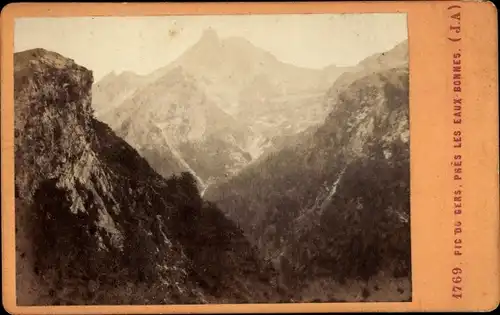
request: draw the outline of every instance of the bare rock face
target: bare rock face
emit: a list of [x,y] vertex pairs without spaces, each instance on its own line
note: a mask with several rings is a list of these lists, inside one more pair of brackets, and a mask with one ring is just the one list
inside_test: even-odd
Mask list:
[[274,272],[270,265],[258,259],[255,250],[247,241],[240,230],[214,206],[200,198],[195,179],[188,173],[167,179],[157,174],[141,156],[106,125],[94,119],[91,103],[92,72],[58,54],[41,49],[36,49],[15,54],[15,159],[17,292],[19,305],[136,304],[188,303],[264,301],[276,298],[273,282]]

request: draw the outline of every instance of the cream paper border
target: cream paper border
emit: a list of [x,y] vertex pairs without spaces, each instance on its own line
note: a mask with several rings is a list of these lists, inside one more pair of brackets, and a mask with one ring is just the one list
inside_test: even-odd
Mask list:
[[[26,3],[10,4],[3,8],[1,15],[1,93],[2,221],[3,303],[7,311],[14,314],[79,314],[184,313],[333,312],[394,311],[474,311],[495,309],[499,300],[499,201],[498,170],[498,117],[497,20],[496,9],[491,2],[458,1],[421,1],[389,2],[372,2],[218,3],[125,3],[121,4],[61,3]],[[224,14],[348,13],[373,13],[377,12],[407,12],[409,33],[410,91],[411,195],[412,277],[413,302],[401,303],[326,303],[211,305],[131,306],[85,306],[17,307],[15,303],[14,192],[13,99],[13,22],[16,17],[67,16],[108,16]],[[454,256],[455,225],[457,218],[453,212],[453,192],[456,185],[453,180],[453,126],[453,54],[461,48],[462,78],[462,135],[463,213],[459,219],[461,223],[462,256]],[[462,299],[452,298],[453,278],[452,269],[457,266],[462,267]],[[461,16],[460,41],[452,42],[447,37],[458,35],[450,29],[450,15],[459,11]],[[449,11],[449,6],[460,6]]]

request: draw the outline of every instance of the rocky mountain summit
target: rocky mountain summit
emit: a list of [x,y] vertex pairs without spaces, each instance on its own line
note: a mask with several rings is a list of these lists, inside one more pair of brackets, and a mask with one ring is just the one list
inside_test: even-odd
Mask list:
[[248,242],[239,228],[222,214],[215,205],[201,198],[194,177],[186,172],[167,178],[160,176],[134,148],[116,135],[110,127],[94,118],[91,104],[92,72],[59,54],[41,49],[15,53],[15,171],[17,294],[19,305],[136,304],[236,303],[278,300],[275,272],[271,265],[258,257],[256,249]]
[[[283,136],[291,135],[318,123],[324,118],[326,113],[321,101],[325,93],[344,69],[333,66],[320,70],[300,68],[280,61],[268,52],[239,37],[220,38],[214,30],[208,28],[196,43],[171,63],[146,76],[126,74],[110,74],[94,85],[94,107],[97,111],[97,118],[106,123],[137,150],[161,175],[168,176],[181,170],[188,171],[197,177],[201,190],[220,180],[234,175],[273,146]],[[178,167],[165,169],[163,161],[171,161],[173,156],[177,157]]]

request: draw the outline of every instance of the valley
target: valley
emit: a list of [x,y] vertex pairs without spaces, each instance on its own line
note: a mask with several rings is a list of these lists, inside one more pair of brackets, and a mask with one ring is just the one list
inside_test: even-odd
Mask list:
[[[177,158],[184,161],[184,169],[196,174],[202,185],[203,197],[217,204],[224,213],[244,230],[251,243],[258,247],[262,259],[274,261],[274,267],[288,279],[285,284],[298,292],[298,300],[307,286],[320,281],[340,281],[335,275],[325,277],[322,263],[310,263],[314,261],[335,261],[339,259],[324,253],[331,251],[328,246],[337,247],[335,239],[340,237],[345,242],[368,242],[363,233],[354,232],[358,216],[345,210],[354,202],[356,211],[364,211],[363,202],[372,203],[374,194],[361,198],[363,192],[351,191],[352,196],[342,197],[351,181],[359,181],[364,175],[351,169],[356,165],[379,179],[390,172],[378,173],[383,169],[391,170],[396,167],[396,161],[408,161],[408,68],[407,41],[396,45],[392,50],[368,57],[353,67],[329,67],[325,71],[304,69],[280,63],[277,59],[242,39],[220,39],[214,31],[205,31],[199,42],[172,64],[151,74],[151,82],[158,82],[171,71],[180,67],[204,95],[204,101],[225,113],[224,119],[218,121],[223,127],[205,124],[199,138],[192,142],[186,141],[179,146]],[[396,233],[409,233],[409,203],[408,186],[403,186],[405,190],[401,191],[401,208],[395,209],[390,205],[378,205],[372,211],[381,211],[379,220],[371,223],[384,238],[391,234],[391,230],[384,230],[385,222],[391,222],[402,230]],[[366,279],[389,273],[392,280],[386,283],[394,293],[393,281],[409,281],[409,276],[400,277],[402,267],[408,273],[409,253],[402,244],[397,244],[403,252],[395,252],[394,260],[402,259],[397,265],[373,272],[366,271],[362,261],[352,276],[368,272]],[[345,236],[328,232],[330,220],[340,220],[348,225]],[[363,181],[364,189],[373,190],[382,185],[381,198],[388,199],[388,178],[382,183]],[[396,174],[406,177],[408,164],[397,164]],[[376,251],[373,245],[363,244],[364,251]],[[201,51],[209,57],[210,63],[200,56]],[[367,220],[376,220],[374,214],[367,214]],[[402,239],[408,247],[409,234]],[[245,52],[240,55],[229,53],[235,51]],[[307,246],[307,251],[300,250],[300,246]],[[211,133],[211,128],[223,131]],[[359,225],[360,231],[367,228]],[[198,107],[198,114],[204,110]],[[337,251],[335,255],[344,255]]]

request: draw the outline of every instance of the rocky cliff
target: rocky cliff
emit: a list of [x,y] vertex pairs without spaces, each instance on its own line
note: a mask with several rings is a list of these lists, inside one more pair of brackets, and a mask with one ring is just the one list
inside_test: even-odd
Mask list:
[[105,124],[94,118],[91,103],[92,72],[78,65],[72,60],[41,48],[15,54],[15,160],[17,291],[19,305],[133,304],[258,302],[276,299],[273,268],[259,258],[240,230],[219,211],[215,205],[205,201],[199,195],[195,178],[188,173],[166,179],[156,173],[140,155]]

